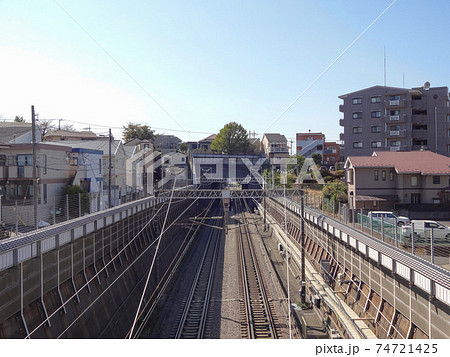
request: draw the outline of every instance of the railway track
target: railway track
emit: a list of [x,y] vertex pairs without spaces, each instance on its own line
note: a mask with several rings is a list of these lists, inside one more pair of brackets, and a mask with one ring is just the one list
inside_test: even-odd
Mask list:
[[[209,305],[212,289],[221,233],[220,229],[210,228],[208,238],[193,281],[189,292],[184,302],[184,307],[181,312],[174,337],[177,339],[200,339],[204,337]],[[212,223],[212,227],[220,224],[221,220],[215,219]]]
[[239,254],[241,270],[243,297],[240,308],[242,317],[241,330],[241,334],[242,338],[257,339],[265,338],[266,339],[275,339],[279,337],[279,332],[277,331],[273,305],[265,288],[261,272],[252,242],[248,225],[245,213],[247,207],[245,202],[239,202],[239,208],[241,212],[241,221],[238,228]]

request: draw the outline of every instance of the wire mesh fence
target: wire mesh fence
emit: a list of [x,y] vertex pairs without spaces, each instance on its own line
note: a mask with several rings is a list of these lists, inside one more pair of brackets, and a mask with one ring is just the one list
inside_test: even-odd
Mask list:
[[372,237],[383,241],[432,263],[450,269],[450,228],[442,225],[435,228],[424,227],[423,223],[410,224],[400,226],[397,221],[392,222],[388,220],[372,217],[369,212],[361,209],[350,209],[346,203],[333,202],[322,197],[310,195],[305,198],[305,204],[310,208],[316,209],[329,216],[372,236]]
[[[39,200],[35,203],[33,199],[8,200],[0,199],[0,239],[11,237],[34,230],[83,216],[109,208],[107,195],[103,195],[88,193],[78,193],[78,194],[55,196],[45,202]],[[142,191],[121,196],[120,199],[114,199],[112,206],[114,206],[140,199],[146,196]],[[35,211],[35,204],[37,208]]]

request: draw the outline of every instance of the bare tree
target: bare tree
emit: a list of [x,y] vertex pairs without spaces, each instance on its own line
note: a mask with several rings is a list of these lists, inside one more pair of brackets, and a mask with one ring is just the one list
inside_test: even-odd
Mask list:
[[52,124],[52,121],[50,120],[39,120],[39,126],[41,133],[42,140],[44,140],[45,136],[50,133],[54,131],[56,128],[56,126]]

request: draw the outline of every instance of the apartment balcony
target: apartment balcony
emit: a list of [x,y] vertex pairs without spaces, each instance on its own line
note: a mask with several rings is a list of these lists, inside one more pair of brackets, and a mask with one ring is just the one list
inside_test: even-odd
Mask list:
[[413,114],[412,117],[412,123],[415,124],[427,124],[429,120],[427,119],[427,115]]
[[340,105],[339,106],[339,112],[342,112],[343,114],[344,110],[344,105],[342,104]]
[[284,147],[271,147],[268,152],[271,153],[287,153],[289,152],[288,148]]
[[388,146],[390,152],[391,151],[401,151],[406,149],[406,145],[402,145],[400,146]]
[[344,119],[342,118],[340,119],[339,120],[339,125],[342,127],[344,127]]
[[385,107],[388,108],[397,108],[406,107],[406,99],[401,99],[399,100],[385,100]]
[[339,139],[340,141],[344,141],[344,133],[340,133],[339,135]]
[[0,180],[4,179],[8,179],[9,178],[8,175],[8,167],[6,166],[0,166]]
[[412,133],[412,138],[415,139],[427,139],[428,135],[428,130],[420,130],[418,129],[414,130],[413,128]]
[[406,130],[404,129],[400,129],[402,130],[386,130],[387,135],[390,137],[405,137],[406,135]]
[[385,120],[388,122],[398,123],[402,122],[406,122],[407,118],[406,114],[402,114],[398,115],[389,115],[385,116]]

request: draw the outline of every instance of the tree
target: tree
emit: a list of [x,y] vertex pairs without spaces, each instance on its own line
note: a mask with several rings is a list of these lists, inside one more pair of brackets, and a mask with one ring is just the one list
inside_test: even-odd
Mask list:
[[321,165],[322,163],[322,155],[318,153],[313,153],[311,156],[311,157],[314,161],[316,165]]
[[299,171],[300,171],[305,161],[305,157],[302,155],[295,155],[294,158],[296,158],[297,162],[297,166]]
[[326,184],[322,190],[322,194],[324,199],[325,205],[331,202],[330,211],[333,205],[336,209],[338,203],[345,203],[348,201],[347,192],[347,185],[343,182],[338,179],[333,181]]
[[123,126],[123,139],[126,143],[127,142],[134,139],[147,140],[153,140],[155,139],[155,135],[154,131],[150,129],[149,125],[144,125],[132,123],[128,123],[128,125],[127,126]]
[[[79,217],[79,214],[84,215],[85,213],[89,213],[89,201],[90,203],[89,193],[78,185],[66,185],[64,188],[64,194],[68,196],[68,201],[69,215],[70,219],[74,218]],[[81,209],[79,205],[80,205],[81,203]]]
[[60,126],[60,130],[67,131],[75,131],[75,127],[71,124],[66,123]]
[[41,136],[43,140],[45,136],[50,133],[56,129],[55,125],[53,125],[51,120],[39,120],[39,127],[41,132]]
[[249,141],[247,132],[243,126],[235,122],[230,122],[224,126],[211,144],[211,148],[212,150],[221,152],[226,154],[243,153],[247,152],[250,148],[251,145]]
[[15,116],[14,121],[14,122],[18,122],[22,123],[26,121],[24,120],[23,116]]
[[186,154],[188,153],[188,147],[187,143],[183,142],[179,144],[179,151]]

